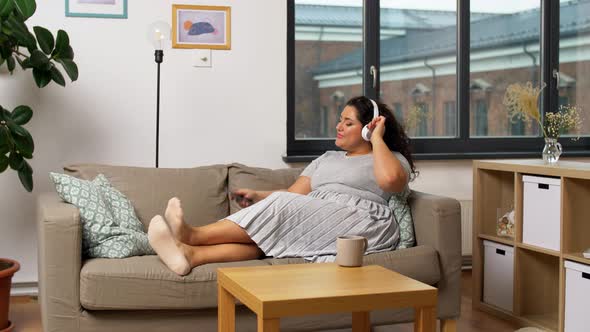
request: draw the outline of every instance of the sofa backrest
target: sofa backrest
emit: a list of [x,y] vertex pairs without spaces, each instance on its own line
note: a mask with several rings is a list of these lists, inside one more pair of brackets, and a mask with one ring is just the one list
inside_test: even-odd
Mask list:
[[125,194],[135,207],[135,212],[146,229],[151,219],[158,214],[163,216],[169,199],[176,196],[181,200],[184,212],[185,222],[195,226],[204,225],[222,219],[228,215],[229,209],[229,203],[227,193],[227,185],[228,169],[227,165],[215,165],[191,168],[183,168],[175,169],[116,166],[92,164],[79,164],[64,167],[65,173],[87,180],[92,180],[100,173],[104,174],[113,186]]

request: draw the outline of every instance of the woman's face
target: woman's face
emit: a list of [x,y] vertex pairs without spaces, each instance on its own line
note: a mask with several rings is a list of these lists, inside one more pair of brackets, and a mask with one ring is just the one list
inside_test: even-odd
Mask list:
[[346,106],[341,113],[340,120],[336,127],[337,133],[335,144],[344,150],[349,150],[358,146],[365,142],[362,137],[361,133],[363,126],[359,120],[357,110],[352,106]]

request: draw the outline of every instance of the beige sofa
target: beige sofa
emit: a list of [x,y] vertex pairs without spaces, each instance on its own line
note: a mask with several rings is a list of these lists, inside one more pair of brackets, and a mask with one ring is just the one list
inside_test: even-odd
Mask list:
[[[154,331],[217,331],[217,303],[216,268],[226,266],[260,266],[280,264],[304,263],[300,258],[278,259],[271,258],[232,263],[210,264],[195,268],[188,276],[180,277],[166,268],[156,256],[133,257],[125,259],[82,259],[81,254],[81,225],[77,208],[62,201],[55,192],[40,195],[38,206],[40,298],[44,331],[72,332],[77,331],[143,332]],[[268,190],[288,187],[298,176],[302,169],[273,170],[249,167],[240,164],[216,165],[186,169],[160,169],[86,164],[66,167],[66,172],[85,179],[91,179],[101,172],[133,202],[138,216],[145,226],[154,214],[162,214],[170,197],[177,196],[182,200],[187,221],[194,225],[201,225],[219,220],[240,208],[228,198],[228,191],[241,187]],[[457,200],[416,192],[411,195],[411,207],[415,224],[417,247],[365,256],[364,264],[378,264],[439,288],[438,317],[453,326],[453,322],[460,314],[461,249],[460,208]],[[285,331],[305,331],[350,328],[352,315],[344,313],[336,315],[320,315],[281,319],[281,329]],[[371,312],[371,319],[373,326],[413,321],[413,309]],[[236,308],[237,331],[256,331],[256,320],[254,314],[242,305]]]

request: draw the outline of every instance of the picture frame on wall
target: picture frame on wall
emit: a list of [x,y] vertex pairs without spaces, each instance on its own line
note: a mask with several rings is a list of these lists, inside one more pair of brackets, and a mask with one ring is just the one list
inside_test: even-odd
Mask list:
[[65,15],[68,17],[79,17],[102,18],[111,18],[128,19],[128,0],[65,0]]
[[185,5],[172,4],[172,48],[179,48],[211,49],[226,50],[231,49],[231,8],[226,6]]

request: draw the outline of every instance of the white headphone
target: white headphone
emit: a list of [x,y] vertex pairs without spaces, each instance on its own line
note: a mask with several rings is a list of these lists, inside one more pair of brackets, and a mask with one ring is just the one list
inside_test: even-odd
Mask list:
[[[372,132],[368,127],[368,124],[364,126],[361,133],[362,138],[366,141],[370,141],[371,136]],[[369,99],[373,106],[373,120],[377,118],[379,115],[379,113],[378,106],[374,100],[370,99]]]

